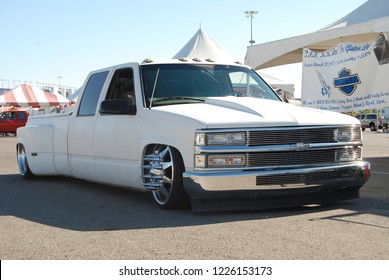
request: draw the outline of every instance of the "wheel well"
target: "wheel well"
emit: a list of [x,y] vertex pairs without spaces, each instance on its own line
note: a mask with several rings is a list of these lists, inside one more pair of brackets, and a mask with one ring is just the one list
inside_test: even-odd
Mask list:
[[156,143],[152,143],[145,146],[145,147],[142,154],[142,160],[146,154],[151,152],[154,146],[157,145],[165,145],[170,147],[176,151],[180,158],[182,163],[183,163],[184,167],[184,172],[185,170],[185,166],[183,158],[181,153],[176,147],[166,144]]

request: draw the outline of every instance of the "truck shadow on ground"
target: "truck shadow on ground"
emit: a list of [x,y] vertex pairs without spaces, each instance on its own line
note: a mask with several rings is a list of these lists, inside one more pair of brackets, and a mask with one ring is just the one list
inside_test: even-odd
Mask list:
[[[388,198],[377,195],[368,195],[360,199],[340,202],[317,207],[301,207],[254,211],[217,212],[211,213],[199,213],[193,212],[189,209],[175,210],[161,210],[153,202],[150,194],[92,183],[70,178],[56,177],[44,177],[31,180],[25,180],[16,175],[0,175],[0,216],[14,216],[31,221],[50,226],[78,231],[133,230],[133,229],[176,227],[214,224],[238,221],[268,219],[328,211],[335,209],[347,209],[357,213],[368,213],[389,216],[388,205]],[[319,219],[334,219],[330,215]]]

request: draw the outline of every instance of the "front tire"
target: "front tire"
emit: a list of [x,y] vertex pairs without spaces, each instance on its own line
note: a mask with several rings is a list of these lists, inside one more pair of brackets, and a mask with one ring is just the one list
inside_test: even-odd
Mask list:
[[18,144],[17,147],[17,160],[19,168],[20,175],[24,178],[26,179],[30,179],[34,177],[34,175],[30,169],[28,163],[26,154],[25,149],[23,144]]
[[155,145],[151,148],[147,150],[144,159],[144,180],[146,188],[151,185],[153,185],[152,195],[155,202],[160,208],[167,209],[172,209],[187,208],[189,205],[189,198],[184,189],[183,184],[183,179],[184,165],[180,153],[175,149],[166,145]]

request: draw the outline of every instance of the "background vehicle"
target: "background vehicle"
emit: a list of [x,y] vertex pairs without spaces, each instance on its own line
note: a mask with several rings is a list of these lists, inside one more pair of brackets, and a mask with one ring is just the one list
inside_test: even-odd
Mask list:
[[389,107],[385,107],[385,108],[380,109],[380,120],[382,127],[382,128],[387,130],[388,129],[389,117]]
[[28,118],[28,114],[27,111],[23,110],[6,110],[8,111],[1,112],[0,115],[0,133],[4,135],[4,134],[11,135],[16,133],[17,128],[25,126]]
[[371,131],[375,131],[382,128],[382,126],[380,122],[380,120],[377,114],[373,113],[369,113],[367,114],[362,114],[357,116],[357,119],[359,119],[361,123],[362,129],[363,132],[366,128],[370,128]]

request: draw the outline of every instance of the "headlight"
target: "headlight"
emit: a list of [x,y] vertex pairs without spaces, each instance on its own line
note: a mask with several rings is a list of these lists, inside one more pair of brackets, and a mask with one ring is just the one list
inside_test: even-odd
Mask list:
[[210,145],[208,146],[223,145],[246,145],[246,133],[244,132],[231,132],[205,133],[201,132],[196,134],[196,145],[199,146],[203,146]]
[[195,145],[198,146],[205,146],[206,144],[206,138],[205,133],[196,133],[195,140]]
[[246,164],[246,158],[245,154],[231,154],[229,155],[208,155],[208,168],[233,167],[244,167]]
[[362,159],[361,153],[361,149],[359,148],[346,148],[344,149],[340,149],[336,151],[336,161],[340,162],[344,162],[357,161]]
[[349,127],[342,127],[334,130],[334,140],[338,142],[354,142],[361,141],[361,132],[360,127],[351,128]]
[[245,167],[246,165],[246,155],[244,154],[212,154],[208,155],[195,155],[195,167],[200,168],[214,168],[235,167]]
[[200,168],[205,168],[206,166],[206,156],[204,155],[195,155],[195,167]]

